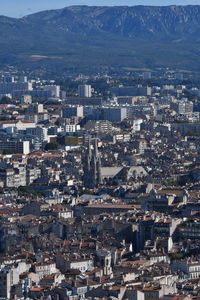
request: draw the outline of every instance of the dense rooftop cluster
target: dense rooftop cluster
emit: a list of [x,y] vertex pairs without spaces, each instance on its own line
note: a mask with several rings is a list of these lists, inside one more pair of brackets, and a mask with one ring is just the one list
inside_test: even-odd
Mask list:
[[[200,144],[200,107],[199,103],[200,87],[196,85],[174,84],[176,78],[170,78],[172,84],[120,85],[120,79],[103,77],[108,87],[102,93],[88,83],[90,78],[79,77],[73,79],[73,84],[76,88],[65,90],[54,81],[47,81],[39,79],[29,80],[24,76],[17,77],[3,76],[0,85],[0,259],[0,299],[6,300],[11,299],[77,300],[82,299],[187,300],[200,299],[200,162],[199,158]],[[151,80],[151,74],[146,71],[142,76]]]

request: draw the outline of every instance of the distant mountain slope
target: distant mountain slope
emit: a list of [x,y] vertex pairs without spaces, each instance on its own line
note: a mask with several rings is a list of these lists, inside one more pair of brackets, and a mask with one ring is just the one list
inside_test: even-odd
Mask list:
[[62,70],[64,69],[81,70],[90,70],[101,67],[110,66],[122,68],[125,67],[146,67],[169,66],[177,68],[199,69],[200,59],[200,6],[179,6],[157,7],[150,6],[116,7],[101,7],[73,6],[58,10],[44,11],[18,19],[4,17],[0,17],[0,65],[11,64],[34,68],[39,67]]

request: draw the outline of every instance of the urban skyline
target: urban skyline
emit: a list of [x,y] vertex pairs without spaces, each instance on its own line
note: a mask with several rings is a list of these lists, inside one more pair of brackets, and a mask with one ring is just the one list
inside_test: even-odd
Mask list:
[[[134,5],[128,0],[101,0],[100,5],[94,0],[57,1],[49,0],[37,1],[9,0],[9,5],[3,1],[1,14],[15,16],[16,18],[0,16],[0,242],[0,300],[200,300],[200,42],[199,38],[200,20],[200,5],[177,6],[172,4],[188,4],[188,1],[165,0],[161,3],[169,6],[155,6],[159,0],[135,0]],[[144,6],[135,4],[152,4]]]

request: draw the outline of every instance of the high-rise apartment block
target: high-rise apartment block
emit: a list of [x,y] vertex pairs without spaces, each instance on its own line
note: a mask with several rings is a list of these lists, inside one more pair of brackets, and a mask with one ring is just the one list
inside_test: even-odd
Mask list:
[[85,97],[90,98],[92,95],[92,90],[91,85],[79,85],[78,88],[78,93],[79,97]]
[[62,113],[62,117],[65,118],[77,117],[81,117],[82,119],[83,115],[83,106],[65,106],[64,108],[63,106]]

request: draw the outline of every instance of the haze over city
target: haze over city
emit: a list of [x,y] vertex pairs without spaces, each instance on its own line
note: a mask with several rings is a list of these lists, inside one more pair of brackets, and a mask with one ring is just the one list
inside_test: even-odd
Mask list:
[[1,10],[0,14],[12,17],[19,17],[43,10],[57,9],[72,5],[93,5],[97,6],[102,5],[100,6],[106,5],[104,6],[126,5],[130,6],[137,5],[163,5],[161,6],[170,5],[198,5],[200,0],[192,0],[194,1],[186,0],[166,0],[162,1],[156,0],[150,1],[152,0],[138,0],[134,1],[126,0],[121,1],[117,0],[103,0],[100,2],[96,0],[57,0],[59,1],[51,0],[46,0],[38,1],[40,0],[30,1],[21,0],[15,1],[17,0],[12,0],[8,1],[2,0],[0,6]]

